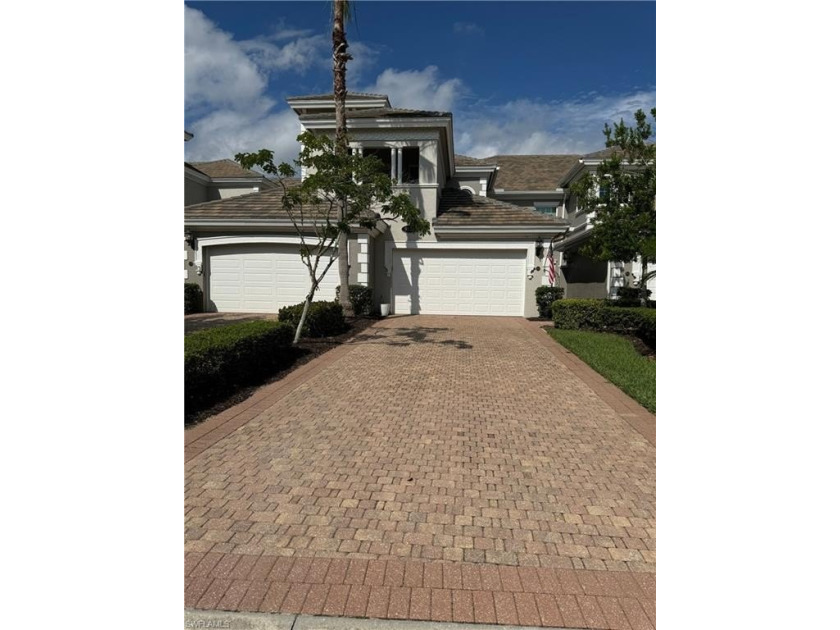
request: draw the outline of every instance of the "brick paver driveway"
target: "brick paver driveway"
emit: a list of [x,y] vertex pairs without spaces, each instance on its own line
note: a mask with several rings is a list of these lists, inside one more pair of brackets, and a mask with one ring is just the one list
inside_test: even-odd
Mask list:
[[223,420],[188,432],[185,502],[186,607],[197,608],[600,628],[649,628],[654,626],[655,514],[655,452],[652,417],[575,360],[532,323],[512,318],[422,316],[385,319],[346,345],[319,358],[320,363],[253,405],[232,410]]

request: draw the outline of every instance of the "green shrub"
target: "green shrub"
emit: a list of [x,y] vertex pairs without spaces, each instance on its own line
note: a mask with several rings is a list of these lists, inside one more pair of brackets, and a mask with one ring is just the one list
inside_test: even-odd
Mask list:
[[563,298],[564,293],[564,289],[560,287],[540,286],[535,290],[538,311],[541,318],[550,318],[552,315],[551,307],[552,303]]
[[[301,336],[313,338],[326,337],[342,334],[348,329],[341,306],[338,302],[314,301],[310,306]],[[288,322],[296,329],[301,317],[304,305],[303,301],[302,303],[280,309],[278,315],[279,322]]]
[[[613,300],[608,300],[608,305],[620,307],[641,307],[642,289],[640,288],[626,287],[619,287],[617,290],[617,298]],[[649,298],[651,294],[650,290],[646,288],[646,297]]]
[[555,328],[564,329],[595,329],[600,328],[601,312],[605,307],[603,300],[597,299],[562,299],[554,302],[551,307]]
[[[364,316],[373,314],[373,295],[372,290],[369,286],[354,284],[348,286],[350,299],[353,309],[354,315],[359,316]],[[336,288],[336,300],[339,297],[340,286]]]
[[184,296],[184,314],[198,313],[203,311],[203,293],[199,285],[194,283],[185,283],[184,286],[185,291]]
[[552,303],[552,311],[555,329],[582,329],[635,335],[655,351],[656,337],[656,310],[647,308],[607,306],[602,300],[582,299],[564,299]]
[[203,409],[224,398],[243,386],[258,383],[266,377],[291,364],[297,355],[295,350],[289,347],[294,335],[294,328],[289,324],[264,320],[234,324],[196,332],[185,337],[185,410],[187,414]]

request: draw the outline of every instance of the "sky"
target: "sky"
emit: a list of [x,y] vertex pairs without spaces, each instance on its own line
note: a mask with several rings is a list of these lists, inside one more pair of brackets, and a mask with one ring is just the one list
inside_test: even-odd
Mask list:
[[[353,18],[347,29],[352,59],[348,65],[348,89],[389,95],[393,107],[452,111],[456,153],[480,157],[505,154],[587,153],[604,147],[603,127],[606,122],[631,121],[634,110],[655,107],[656,87],[655,2],[389,2],[356,1]],[[331,3],[327,0],[304,2],[186,2],[185,7],[185,128],[196,136],[184,145],[187,162],[232,158],[234,153],[269,148],[278,160],[291,161],[297,154],[300,125],[285,100],[289,96],[332,92],[331,39]]]

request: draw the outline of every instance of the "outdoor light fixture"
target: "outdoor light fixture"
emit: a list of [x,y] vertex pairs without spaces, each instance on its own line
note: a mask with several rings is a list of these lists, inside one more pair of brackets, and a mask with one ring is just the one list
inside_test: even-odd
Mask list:
[[184,234],[184,242],[190,247],[194,249],[193,241],[193,237],[192,233],[188,230],[186,230]]
[[544,247],[543,240],[542,238],[538,238],[535,243],[535,254],[538,259],[540,259],[543,257]]

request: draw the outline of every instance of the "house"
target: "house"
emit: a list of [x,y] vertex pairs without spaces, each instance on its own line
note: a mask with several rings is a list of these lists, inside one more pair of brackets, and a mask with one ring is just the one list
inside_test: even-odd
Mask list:
[[[422,237],[404,231],[401,222],[382,223],[379,230],[356,229],[349,240],[350,282],[371,286],[376,304],[389,304],[393,314],[448,314],[536,316],[535,290],[548,282],[545,260],[549,243],[561,241],[580,221],[576,213],[568,210],[569,191],[560,185],[564,175],[579,166],[581,156],[502,156],[480,159],[455,154],[452,113],[394,108],[386,95],[348,93],[346,101],[350,150],[376,156],[385,163],[398,190],[405,191],[432,226],[431,233]],[[309,280],[299,255],[300,241],[285,213],[279,209],[283,188],[269,188],[243,195],[185,206],[185,250],[190,265],[189,279],[203,285],[207,311],[271,312],[303,300]],[[333,134],[335,127],[333,94],[291,97],[286,101],[298,116],[302,129]],[[567,279],[558,267],[557,282],[573,297],[576,290],[590,291],[588,275]],[[320,299],[332,299],[339,280],[335,263],[322,283]],[[604,263],[599,297],[607,296],[607,271]]]
[[[243,169],[237,162],[227,159],[213,161],[185,163],[184,206],[188,206],[209,201],[224,199],[277,187],[276,183],[253,171]],[[185,251],[185,260],[184,279],[189,282],[197,282],[196,274],[191,272],[194,265],[187,247]],[[195,136],[185,130],[185,142],[190,140]]]

